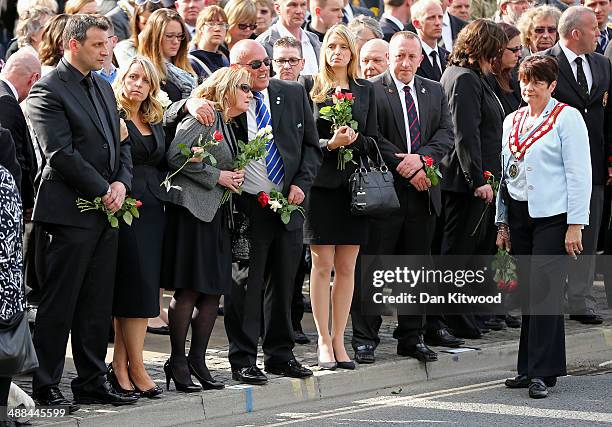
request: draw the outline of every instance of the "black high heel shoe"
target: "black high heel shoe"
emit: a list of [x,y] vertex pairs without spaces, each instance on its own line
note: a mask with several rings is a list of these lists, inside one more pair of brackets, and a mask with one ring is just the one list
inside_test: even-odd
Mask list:
[[175,376],[170,363],[170,358],[164,363],[164,371],[166,378],[166,387],[169,391],[170,380],[173,380],[175,387],[177,391],[189,393],[198,392],[202,390],[200,386],[195,385],[190,379],[190,383],[182,383],[178,381]]
[[136,396],[136,390],[127,390],[122,388],[119,383],[115,373],[111,362],[107,366],[107,379],[116,391],[121,394],[127,396]]
[[354,370],[355,368],[355,362],[351,360],[347,361],[338,361],[334,351],[334,357],[336,360],[336,364],[337,368],[341,369],[350,370]]
[[155,385],[151,388],[147,390],[140,390],[132,378],[131,375],[128,369],[128,375],[130,380],[134,387],[134,390],[135,394],[141,397],[152,399],[159,395],[163,393],[163,389],[159,386]]
[[188,367],[191,375],[195,376],[201,385],[203,390],[222,389],[225,387],[223,383],[216,381],[211,377],[211,379],[206,379],[198,374],[198,373],[193,366],[189,360],[188,363]]

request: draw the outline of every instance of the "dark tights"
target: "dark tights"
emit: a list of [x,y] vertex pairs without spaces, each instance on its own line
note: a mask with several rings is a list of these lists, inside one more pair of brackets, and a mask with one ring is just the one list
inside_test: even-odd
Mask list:
[[10,389],[11,381],[11,377],[0,377],[0,421],[7,421],[7,409],[8,397]]
[[[205,354],[217,315],[217,309],[221,295],[207,295],[188,289],[180,289],[175,291],[173,299],[170,304],[168,313],[169,319],[171,350],[171,365],[175,375],[180,382],[189,383],[190,376],[187,361],[200,376],[208,380],[213,380],[204,361]],[[190,325],[192,329],[191,344],[187,359],[185,355],[185,347],[188,330]]]

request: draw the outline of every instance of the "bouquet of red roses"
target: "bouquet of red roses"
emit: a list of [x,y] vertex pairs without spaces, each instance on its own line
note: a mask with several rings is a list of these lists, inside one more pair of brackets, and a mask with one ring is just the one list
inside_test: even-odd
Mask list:
[[496,281],[498,289],[504,291],[511,292],[515,291],[518,285],[516,264],[513,256],[507,251],[499,248],[498,251],[492,263],[492,267],[495,271],[494,280]]
[[[341,127],[346,125],[355,130],[357,129],[357,123],[352,117],[352,105],[355,98],[351,92],[343,93],[339,87],[332,96],[333,105],[322,107],[319,112],[322,118],[332,122],[332,131],[334,132]],[[353,150],[344,146],[338,149],[338,161],[337,170],[344,170],[348,162],[356,163],[353,159]]]
[[[486,184],[490,185],[493,191],[493,204],[496,198],[500,183],[490,171],[485,171],[483,174],[484,179],[486,180]],[[485,206],[479,220],[474,229],[471,235],[472,237],[475,236],[491,204],[485,201]]]
[[83,212],[95,210],[99,210],[106,214],[111,227],[115,228],[119,228],[119,219],[123,219],[127,225],[131,226],[133,218],[139,218],[139,213],[138,209],[142,206],[142,201],[132,198],[125,198],[124,202],[120,209],[114,213],[113,213],[105,206],[100,197],[96,197],[92,202],[85,199],[79,198],[76,201],[77,207]]
[[275,212],[280,214],[281,221],[285,224],[289,223],[291,215],[294,211],[299,211],[304,217],[304,207],[294,204],[290,204],[283,194],[275,190],[272,190],[269,195],[264,192],[259,192],[257,200],[262,208],[268,207]]

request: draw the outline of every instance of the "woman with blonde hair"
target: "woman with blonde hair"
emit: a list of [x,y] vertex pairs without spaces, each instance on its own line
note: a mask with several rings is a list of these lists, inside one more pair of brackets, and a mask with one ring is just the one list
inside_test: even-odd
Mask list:
[[227,17],[224,11],[220,6],[212,5],[204,8],[198,15],[192,49],[189,56],[192,65],[199,79],[203,80],[219,68],[229,66],[229,62],[227,57],[223,53],[219,52],[219,48],[224,41],[229,26]]
[[130,196],[142,202],[139,219],[133,221],[130,227],[121,227],[119,231],[119,241],[113,307],[115,342],[112,362],[109,366],[109,378],[116,390],[126,393],[135,393],[142,397],[152,398],[162,393],[162,389],[154,383],[145,368],[142,355],[148,319],[158,316],[160,308],[158,299],[160,284],[165,217],[163,203],[167,195],[159,187],[165,173],[162,168],[165,158],[165,139],[162,125],[163,109],[159,100],[160,78],[153,64],[146,58],[137,56],[128,64],[122,76],[115,81],[114,87],[117,104],[128,128],[133,166],[133,178]]
[[229,52],[238,41],[245,39],[254,38],[253,34],[257,27],[257,8],[252,0],[229,0],[225,6],[224,10],[227,16],[229,26],[227,32],[225,40],[225,45],[221,46],[221,51],[229,58]]
[[24,12],[20,17],[16,25],[15,30],[16,39],[12,40],[7,49],[5,59],[7,59],[18,50],[22,48],[26,48],[31,49],[33,54],[37,55],[42,37],[44,27],[47,22],[54,14],[53,10],[41,6],[37,6]]
[[62,37],[69,15],[65,14],[61,14],[53,17],[46,23],[43,29],[42,38],[39,47],[39,58],[41,62],[41,74],[44,75],[54,69],[63,55],[63,42]]
[[[184,143],[191,152],[202,152],[199,143],[215,142],[208,151],[216,160],[195,156],[173,179],[173,184],[181,187],[182,191],[172,190],[168,193],[171,202],[167,207],[168,220],[164,248],[162,275],[164,284],[175,291],[169,310],[171,349],[171,356],[164,366],[168,386],[173,379],[177,391],[190,392],[199,391],[200,387],[193,384],[191,374],[197,378],[203,389],[219,389],[224,387],[223,383],[214,380],[205,364],[205,353],[215,322],[220,296],[229,291],[232,279],[231,272],[232,255],[229,228],[231,221],[232,210],[229,204],[219,204],[226,189],[237,192],[244,179],[244,171],[234,171],[233,164],[238,150],[232,128],[227,124],[234,118],[247,111],[252,97],[249,74],[246,70],[236,67],[226,67],[216,71],[194,91],[194,96],[215,102],[216,108],[215,122],[212,126],[203,125],[190,114],[181,122],[167,155],[167,159],[171,169],[177,170],[186,162],[181,147]],[[185,356],[185,344],[190,324],[192,329],[189,355]]]
[[99,9],[96,0],[68,0],[65,5],[64,9],[66,14],[70,15],[79,14],[99,14]]
[[[344,345],[344,334],[352,299],[356,261],[360,246],[367,242],[367,221],[365,217],[352,216],[350,210],[349,177],[356,169],[360,158],[364,158],[376,144],[377,124],[374,91],[371,83],[358,77],[358,58],[354,35],[343,25],[333,25],[325,35],[320,58],[319,73],[315,76],[310,95],[323,154],[323,162],[307,199],[304,239],[310,246],[312,255],[311,288],[310,294],[313,314],[318,333],[318,364],[323,369],[345,368],[354,369],[354,362],[350,360]],[[354,101],[352,108],[352,117],[357,123],[356,131],[345,125],[336,129],[320,115],[321,108],[332,105],[332,99],[339,91],[342,98],[350,93]],[[339,157],[347,149],[352,150],[355,163],[348,161],[343,169],[339,168]],[[330,291],[329,286],[332,268],[335,272],[331,295],[332,320],[330,333],[329,327]]]

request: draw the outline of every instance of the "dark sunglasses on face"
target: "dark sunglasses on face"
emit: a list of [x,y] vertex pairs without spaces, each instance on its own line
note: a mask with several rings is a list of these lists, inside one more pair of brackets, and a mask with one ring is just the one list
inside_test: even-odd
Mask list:
[[263,64],[267,67],[269,67],[271,63],[271,59],[270,58],[266,58],[263,60],[255,60],[247,64],[239,64],[241,65],[245,65],[250,66],[251,69],[255,70],[259,69]]
[[249,29],[253,31],[257,28],[257,24],[237,24],[237,26],[240,30],[245,31],[243,30]]
[[521,51],[523,47],[522,46],[518,46],[513,48],[507,47],[505,48],[513,53],[516,53]]
[[237,88],[244,92],[246,94],[250,93],[251,92],[251,88],[249,84],[244,83],[242,84],[237,85]]
[[550,34],[556,34],[557,32],[557,27],[556,27],[550,26],[552,27],[536,27],[534,28],[534,32],[537,34],[543,34],[546,32]]

